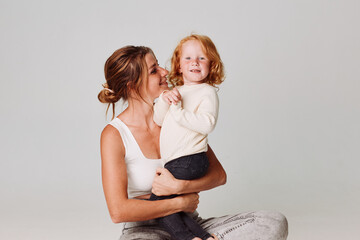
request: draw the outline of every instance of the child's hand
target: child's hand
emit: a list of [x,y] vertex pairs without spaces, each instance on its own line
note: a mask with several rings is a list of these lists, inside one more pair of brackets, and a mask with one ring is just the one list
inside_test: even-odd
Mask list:
[[176,105],[180,100],[181,102],[181,96],[177,88],[174,87],[172,90],[166,91],[164,92],[162,96],[163,100],[169,104],[169,105],[174,104]]

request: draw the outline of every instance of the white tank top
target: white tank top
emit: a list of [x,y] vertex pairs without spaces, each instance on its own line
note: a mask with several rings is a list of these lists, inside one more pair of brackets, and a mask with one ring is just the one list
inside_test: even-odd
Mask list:
[[121,136],[125,149],[125,161],[127,169],[128,181],[128,198],[132,198],[143,195],[151,193],[152,183],[158,167],[163,167],[162,159],[149,159],[144,156],[140,148],[130,130],[119,118],[114,118],[109,124],[116,128],[119,132]]

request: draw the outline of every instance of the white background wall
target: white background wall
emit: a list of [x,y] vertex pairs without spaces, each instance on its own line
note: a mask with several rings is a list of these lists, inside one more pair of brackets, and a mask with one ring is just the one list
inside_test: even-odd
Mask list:
[[360,179],[359,174],[360,162],[360,67],[359,0],[233,1],[86,1],[77,0],[65,1],[20,1],[0,0],[0,111],[1,115],[0,158],[0,238],[8,240],[23,239],[118,239],[121,227],[110,222],[101,187],[99,141],[100,132],[110,118],[105,118],[105,107],[96,100],[103,81],[103,64],[114,50],[128,44],[150,46],[156,54],[161,65],[166,65],[177,42],[192,32],[209,35],[217,46],[226,68],[227,77],[219,92],[221,102],[220,117],[216,130],[210,135],[210,143],[228,173],[228,185],[201,194],[200,213],[205,217],[261,209],[277,210],[285,214],[289,220],[291,240],[334,239],[358,239],[360,220]]

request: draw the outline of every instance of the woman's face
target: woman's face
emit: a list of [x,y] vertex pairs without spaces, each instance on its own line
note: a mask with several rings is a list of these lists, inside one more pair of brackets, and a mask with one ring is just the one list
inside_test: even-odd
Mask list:
[[166,76],[168,75],[168,71],[165,69],[159,66],[157,60],[153,54],[149,53],[145,56],[146,65],[147,63],[148,73],[148,77],[146,85],[146,96],[147,96],[152,99],[152,101],[158,97],[164,90],[168,90],[169,89]]

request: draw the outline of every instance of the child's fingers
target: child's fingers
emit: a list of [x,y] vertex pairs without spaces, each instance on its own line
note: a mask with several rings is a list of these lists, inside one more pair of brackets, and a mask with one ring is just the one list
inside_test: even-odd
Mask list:
[[176,88],[175,88],[170,91],[165,92],[163,95],[163,99],[169,104],[176,104],[181,100],[181,96],[179,92]]
[[171,99],[171,93],[172,92],[168,91],[164,93],[162,97],[164,101],[170,105],[172,100]]
[[171,91],[179,100],[181,99],[181,95],[178,90],[179,89],[175,88]]
[[175,96],[171,96],[168,98],[172,101],[170,102],[176,104],[178,101],[177,97]]
[[165,98],[165,100],[164,98],[165,102],[169,104],[170,106],[171,102],[169,98]]
[[179,96],[174,93],[173,92],[171,96],[173,100],[173,101],[178,102],[179,100]]

